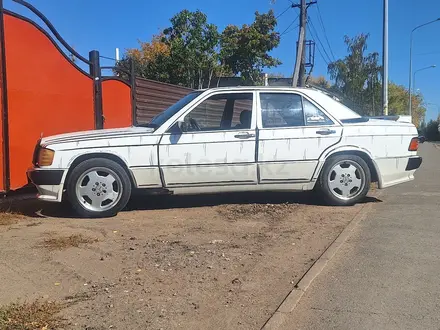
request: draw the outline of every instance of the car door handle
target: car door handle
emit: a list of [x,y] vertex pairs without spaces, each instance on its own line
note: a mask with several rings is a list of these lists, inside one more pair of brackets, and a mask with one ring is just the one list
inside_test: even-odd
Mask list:
[[235,138],[242,139],[247,139],[255,137],[255,134],[251,134],[247,132],[245,133],[240,133],[234,136]]
[[316,134],[323,135],[327,135],[336,134],[336,130],[327,129],[324,129],[316,131]]

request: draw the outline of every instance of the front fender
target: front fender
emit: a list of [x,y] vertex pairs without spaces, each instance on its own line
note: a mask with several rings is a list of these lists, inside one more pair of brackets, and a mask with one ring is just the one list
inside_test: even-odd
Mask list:
[[69,157],[65,158],[68,159],[66,165],[65,163],[65,168],[70,169],[70,168],[74,162],[75,162],[80,158],[86,158],[94,156],[93,157],[95,158],[100,156],[101,155],[105,157],[103,158],[108,158],[109,155],[115,157],[119,158],[125,165],[128,169],[129,168],[128,161],[121,153],[116,152],[113,150],[107,150],[103,149],[97,151],[96,149],[92,150],[80,150]]

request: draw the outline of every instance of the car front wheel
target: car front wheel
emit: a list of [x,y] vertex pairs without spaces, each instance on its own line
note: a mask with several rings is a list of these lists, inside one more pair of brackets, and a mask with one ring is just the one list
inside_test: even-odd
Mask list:
[[111,160],[103,158],[85,160],[74,168],[69,176],[67,184],[67,193],[69,201],[74,209],[80,216],[88,218],[109,217],[115,215],[125,207],[128,202],[131,195],[131,182],[127,173],[123,167],[117,163]]
[[329,204],[342,206],[353,205],[364,199],[370,189],[371,179],[371,174],[368,166],[364,160],[360,157],[355,155],[338,155],[328,159],[324,165],[323,169],[320,176],[320,190],[324,198]]

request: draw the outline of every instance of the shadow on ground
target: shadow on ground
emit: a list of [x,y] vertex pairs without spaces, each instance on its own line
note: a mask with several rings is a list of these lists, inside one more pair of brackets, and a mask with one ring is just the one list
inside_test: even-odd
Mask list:
[[[132,211],[184,208],[193,208],[209,206],[218,206],[232,204],[294,204],[322,206],[326,204],[313,192],[294,193],[290,192],[252,192],[193,195],[174,196],[170,195],[150,195],[137,191],[133,196],[123,212]],[[10,212],[36,218],[52,217],[67,218],[76,218],[70,206],[67,202],[59,203],[52,203],[42,202],[35,199],[35,195],[30,195],[22,196],[18,195],[10,198],[5,198],[0,203],[0,212]],[[368,196],[361,204],[383,202],[374,197]]]

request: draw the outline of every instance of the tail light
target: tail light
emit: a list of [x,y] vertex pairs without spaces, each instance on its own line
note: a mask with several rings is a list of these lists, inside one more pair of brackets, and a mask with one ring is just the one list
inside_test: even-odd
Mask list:
[[409,148],[408,150],[411,151],[417,151],[419,146],[419,138],[417,137],[413,137],[415,138],[412,138],[410,143]]

